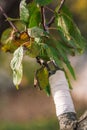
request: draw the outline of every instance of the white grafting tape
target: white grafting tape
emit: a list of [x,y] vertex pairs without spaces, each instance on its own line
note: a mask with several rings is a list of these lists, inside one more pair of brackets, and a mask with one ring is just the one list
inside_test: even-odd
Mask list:
[[75,110],[74,106],[70,93],[68,86],[67,80],[66,80],[64,72],[60,70],[57,71],[57,72],[49,77],[49,81],[51,88],[52,95],[53,97],[56,109],[56,115],[58,116],[65,113],[70,112],[74,112],[75,114]]

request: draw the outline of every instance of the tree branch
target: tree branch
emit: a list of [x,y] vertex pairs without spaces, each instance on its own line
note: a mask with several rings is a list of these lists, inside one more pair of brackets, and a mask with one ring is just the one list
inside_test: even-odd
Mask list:
[[[55,20],[55,16],[52,16],[52,17],[48,23],[47,26],[50,27],[54,21]],[[65,0],[61,0],[60,7],[59,5],[58,13],[60,13],[60,11],[65,2]]]
[[41,8],[42,20],[43,29],[46,31],[47,30],[46,23],[45,15],[45,11],[43,6],[41,6]]
[[14,24],[10,21],[8,20],[8,16],[7,15],[1,6],[0,5],[0,10],[4,16],[7,20],[11,27],[16,31],[18,31],[18,30]]
[[47,27],[50,27],[53,23],[55,19],[55,16],[52,16],[50,20],[47,24]]
[[59,13],[61,9],[65,2],[65,0],[61,0],[60,7],[59,5],[58,13]]

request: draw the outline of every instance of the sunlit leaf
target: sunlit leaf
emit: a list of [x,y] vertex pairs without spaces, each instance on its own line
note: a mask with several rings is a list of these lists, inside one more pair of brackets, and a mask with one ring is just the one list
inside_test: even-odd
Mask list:
[[26,3],[26,0],[21,0],[20,5],[20,20],[24,22],[26,25],[29,21],[29,12],[28,7]]
[[13,59],[11,61],[10,65],[13,72],[13,81],[16,86],[18,86],[20,83],[22,79],[23,72],[22,71],[22,66],[23,52],[23,47],[21,46],[14,52]]
[[22,63],[19,68],[19,70],[13,70],[13,82],[17,89],[19,89],[18,85],[20,84],[22,79],[23,73]]

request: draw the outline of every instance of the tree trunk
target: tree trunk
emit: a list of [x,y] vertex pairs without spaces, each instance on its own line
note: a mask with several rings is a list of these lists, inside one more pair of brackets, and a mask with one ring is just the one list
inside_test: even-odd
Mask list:
[[57,115],[60,127],[60,130],[87,130],[87,111],[81,116],[79,120],[77,119],[76,114],[76,113],[73,102],[68,86],[67,80],[66,80],[64,72],[60,70],[57,70],[54,74],[50,75],[49,80],[50,85],[51,89],[51,91],[53,98],[56,110],[56,115]]

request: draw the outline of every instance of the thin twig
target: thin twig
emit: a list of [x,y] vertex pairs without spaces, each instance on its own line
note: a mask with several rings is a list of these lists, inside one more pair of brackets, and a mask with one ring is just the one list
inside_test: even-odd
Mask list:
[[43,29],[46,31],[47,30],[46,27],[46,22],[45,15],[45,11],[43,6],[41,6],[41,8],[42,20]]
[[[48,27],[50,27],[53,23],[55,19],[55,16],[52,16],[50,20],[47,24]],[[65,2],[65,0],[61,0],[60,7],[59,5],[58,13],[60,13],[60,11]]]
[[65,2],[65,0],[61,0],[60,7],[59,5],[58,13],[59,13],[61,9]]
[[47,6],[44,7],[50,11],[50,12],[54,13],[54,10],[50,8]]
[[16,31],[18,31],[18,30],[14,24],[10,21],[8,20],[8,16],[7,15],[1,6],[0,5],[0,10],[9,23],[12,28]]
[[54,17],[53,15],[47,24],[48,27],[50,27],[53,23],[55,19],[55,15]]

